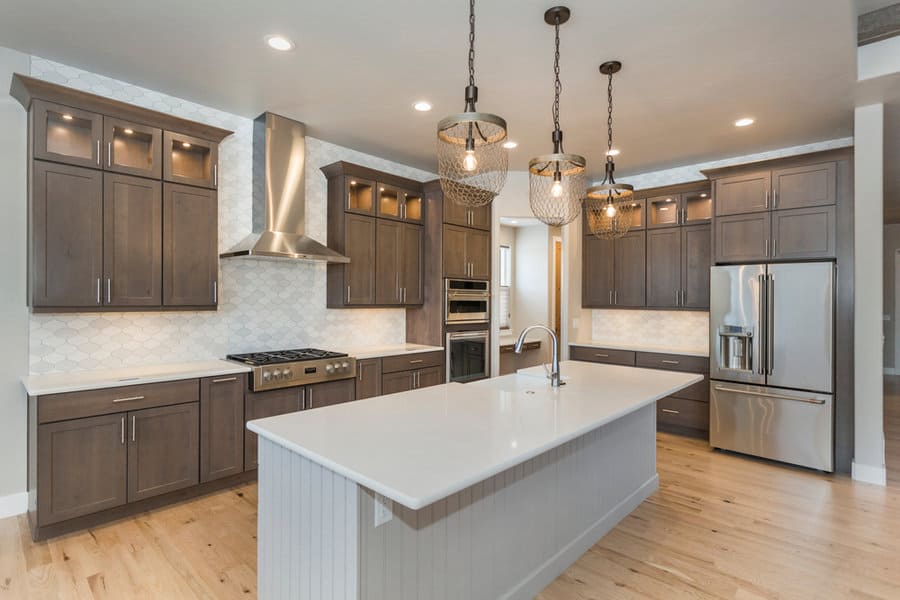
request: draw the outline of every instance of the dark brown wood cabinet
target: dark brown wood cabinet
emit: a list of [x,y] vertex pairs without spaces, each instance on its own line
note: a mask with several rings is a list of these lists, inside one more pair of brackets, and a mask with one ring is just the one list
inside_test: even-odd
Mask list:
[[127,419],[129,424],[128,463],[128,501],[133,502],[195,485],[199,482],[199,402],[181,404],[128,412]]
[[705,309],[710,307],[710,272],[712,252],[711,224],[687,226],[681,229],[681,287],[682,291],[680,304],[681,308],[698,309]]
[[670,227],[663,229],[651,229],[647,234],[647,307],[662,308],[680,305],[680,298],[682,287],[682,233],[680,227]]
[[583,274],[582,289],[582,301],[583,307],[601,308],[613,306],[613,292],[615,284],[615,267],[614,254],[615,244],[613,240],[602,239],[592,236],[588,236],[583,239],[583,259],[582,270]]
[[103,175],[101,171],[66,165],[33,160],[32,195],[30,225],[31,305],[38,308],[93,307],[102,305],[101,284],[103,260]]
[[421,369],[417,371],[415,382],[415,389],[430,387],[443,384],[444,382],[444,368],[435,366]]
[[32,158],[64,163],[77,166],[101,168],[101,147],[103,135],[103,116],[98,113],[43,100],[35,99],[31,109]]
[[[305,396],[303,387],[296,387],[260,392],[245,391],[245,411],[244,418],[245,426],[248,421],[300,411],[304,408]],[[258,467],[258,444],[257,435],[245,428],[244,455],[244,470],[251,470]]]
[[162,129],[105,116],[103,122],[103,168],[108,171],[160,180],[162,173]]
[[358,360],[356,364],[357,371],[356,386],[356,399],[360,400],[369,398],[376,397],[382,394],[382,366],[381,359],[376,358],[374,359],[368,359]]
[[447,224],[484,230],[491,231],[491,218],[492,214],[490,205],[479,207],[467,207],[456,203],[451,200],[445,200],[443,203],[443,222]]
[[769,236],[771,229],[771,213],[767,212],[739,214],[717,217],[715,223],[715,257],[717,263],[761,262],[770,258],[769,249]]
[[247,386],[246,375],[239,374],[205,378],[200,381],[200,483],[242,473],[244,465],[244,391]]
[[376,305],[410,305],[421,304],[423,300],[423,276],[424,232],[421,226],[382,219],[378,219],[376,237],[376,266],[375,270],[376,284]]
[[444,276],[450,278],[489,280],[491,276],[491,232],[453,225],[443,225],[443,248]]
[[837,200],[837,163],[833,161],[826,162],[772,170],[772,206],[776,209],[791,209],[818,206],[834,205]]
[[424,257],[425,249],[424,230],[422,226],[408,224],[404,224],[401,229],[400,262],[400,279],[402,290],[402,304],[407,305],[421,305],[424,301]]
[[645,307],[646,299],[645,293],[646,289],[646,231],[638,231],[629,233],[615,240],[615,286],[613,292],[613,304],[618,307]]
[[413,389],[413,371],[402,371],[404,372],[385,373],[382,377],[382,394],[385,395],[409,391]]
[[218,246],[217,223],[217,196],[215,191],[186,185],[166,183],[163,187],[163,305],[186,307],[215,307],[218,302]]
[[108,172],[104,177],[103,193],[104,197],[103,216],[103,260],[104,264],[103,303],[112,306],[158,306],[162,304],[162,202],[161,183],[154,180]]
[[214,189],[218,186],[218,144],[214,142],[186,134],[173,131],[165,131],[163,135],[163,177],[165,181]]
[[36,522],[39,527],[123,505],[127,502],[127,487],[126,414],[111,414],[100,416],[56,422],[38,426],[36,447],[37,451],[36,463],[38,496]]
[[375,219],[347,213],[344,217],[344,240],[342,252],[352,261],[345,265],[328,264],[329,282],[329,306],[372,305],[376,303],[376,276],[377,236]]
[[759,212],[768,210],[770,205],[771,183],[771,172],[766,170],[725,177],[716,180],[714,184],[714,194],[716,206],[716,215],[721,216]]
[[636,362],[636,355],[635,351],[588,346],[569,345],[571,360],[621,365],[626,366],[635,366]]
[[833,258],[836,253],[836,207],[832,205],[815,207],[772,211],[772,258],[782,260],[822,258]]
[[347,379],[343,380],[333,381],[306,386],[306,409],[314,409],[354,401],[356,398],[356,383],[354,379]]
[[382,373],[381,386],[382,394],[390,394],[443,384],[445,380],[444,351],[434,351],[383,357],[382,362]]

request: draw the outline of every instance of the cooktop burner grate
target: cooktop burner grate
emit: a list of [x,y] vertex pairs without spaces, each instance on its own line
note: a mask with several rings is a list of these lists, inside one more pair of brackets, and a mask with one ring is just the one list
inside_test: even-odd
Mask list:
[[249,365],[256,366],[293,362],[345,357],[348,354],[309,348],[303,349],[283,350],[227,355],[228,359],[242,362]]

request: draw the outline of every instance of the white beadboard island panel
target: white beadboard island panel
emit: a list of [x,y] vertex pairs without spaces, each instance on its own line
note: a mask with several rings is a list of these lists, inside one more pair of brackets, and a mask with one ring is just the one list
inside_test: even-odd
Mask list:
[[[371,399],[352,405],[342,405],[254,421],[248,427],[259,434],[263,450],[260,461],[259,585],[260,599],[381,599],[531,598],[657,489],[654,400],[701,380],[697,375],[566,361],[562,365],[569,384],[555,391],[535,370],[465,385],[451,384]],[[375,526],[379,503],[390,505],[391,519]],[[355,549],[356,563],[347,549]]]

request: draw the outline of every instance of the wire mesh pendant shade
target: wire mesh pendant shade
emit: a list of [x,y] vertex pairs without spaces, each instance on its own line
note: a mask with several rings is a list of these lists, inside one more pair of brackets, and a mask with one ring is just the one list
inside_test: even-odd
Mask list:
[[634,201],[630,193],[617,197],[615,193],[599,195],[595,193],[593,196],[590,191],[584,201],[585,215],[589,231],[595,236],[602,239],[614,239],[622,237],[627,234],[632,227],[639,223],[640,215],[640,204]]
[[575,220],[580,214],[586,186],[586,161],[582,156],[572,154],[556,153],[536,157],[529,162],[529,199],[532,212],[541,221],[550,226],[563,226]]
[[508,168],[508,151],[502,146],[507,136],[506,121],[493,114],[474,112],[465,112],[443,119],[438,126],[438,169],[442,190],[445,197],[462,206],[477,207],[490,204],[506,183]]

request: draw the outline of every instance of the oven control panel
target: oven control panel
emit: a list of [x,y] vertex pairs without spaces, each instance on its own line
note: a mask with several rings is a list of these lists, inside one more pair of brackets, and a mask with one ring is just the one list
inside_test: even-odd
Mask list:
[[356,359],[352,357],[292,362],[257,367],[253,369],[253,390],[258,391],[300,386],[328,381],[347,379],[356,377]]

